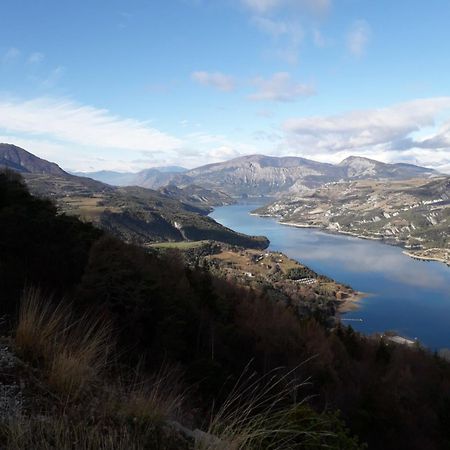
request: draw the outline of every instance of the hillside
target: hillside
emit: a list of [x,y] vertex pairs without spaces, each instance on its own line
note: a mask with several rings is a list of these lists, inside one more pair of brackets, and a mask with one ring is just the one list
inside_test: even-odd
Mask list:
[[408,249],[411,255],[428,259],[437,259],[450,264],[450,176],[431,179],[416,179],[392,182],[362,181],[331,183],[309,193],[280,199],[269,205],[255,210],[257,214],[278,217],[281,223],[303,226],[319,227],[331,231],[352,234],[362,237],[380,239],[390,243],[398,244]]
[[438,175],[438,173],[434,170],[410,164],[400,163],[388,164],[367,158],[351,156],[342,161],[338,166],[345,169],[345,173],[344,178],[353,179],[377,179],[398,180],[421,177],[425,178]]
[[90,179],[72,176],[66,177],[26,174],[25,179],[32,193],[55,201],[60,211],[82,218],[114,234],[125,241],[146,245],[156,242],[167,241],[200,240],[208,239],[253,248],[264,248],[268,246],[268,240],[263,237],[252,237],[237,233],[219,224],[207,216],[212,208],[205,199],[196,199],[182,191],[177,193],[181,200],[157,191],[136,187],[113,187]]
[[268,246],[268,240],[263,237],[252,237],[237,233],[219,224],[207,216],[214,206],[228,203],[232,201],[226,194],[214,192],[194,186],[183,189],[167,189],[161,192],[135,187],[115,187],[89,178],[72,175],[62,170],[55,164],[41,159],[21,148],[7,144],[0,144],[0,165],[22,174],[32,193],[55,201],[60,211],[83,218],[129,242],[133,242],[145,245],[161,241],[212,240],[254,248],[264,248]]
[[8,144],[0,143],[0,168],[5,167],[18,172],[23,173],[46,174],[50,175],[63,176],[69,175],[64,171],[58,165],[39,158],[23,149],[14,145]]
[[[0,447],[13,450],[50,448],[122,450],[216,450],[220,448],[243,450],[296,450],[307,449],[362,450],[355,434],[373,450],[447,449],[450,437],[448,428],[450,364],[424,349],[391,344],[378,337],[364,337],[345,327],[326,328],[319,320],[298,310],[297,304],[265,294],[264,290],[242,286],[231,277],[219,278],[194,263],[186,267],[179,254],[170,251],[158,253],[124,243],[75,218],[59,214],[51,203],[30,195],[17,175],[0,174],[0,232],[2,301],[0,305],[0,384],[2,391],[0,415]],[[253,259],[254,254],[234,252],[232,257]]]
[[234,199],[223,192],[216,190],[207,189],[196,185],[190,184],[182,188],[180,188],[174,185],[169,185],[164,187],[160,187],[157,191],[166,196],[181,201],[188,204],[192,204],[196,206],[202,206],[206,208],[211,212],[214,207],[228,205],[234,203]]

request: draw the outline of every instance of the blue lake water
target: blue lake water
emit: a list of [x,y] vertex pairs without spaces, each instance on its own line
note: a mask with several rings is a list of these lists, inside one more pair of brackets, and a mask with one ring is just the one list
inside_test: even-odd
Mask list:
[[380,242],[321,232],[316,229],[296,228],[278,224],[275,219],[253,216],[248,213],[262,203],[247,203],[217,208],[210,216],[218,222],[237,231],[253,235],[265,235],[271,240],[270,250],[279,251],[307,265],[314,270],[370,295],[360,301],[360,309],[345,314],[345,318],[361,318],[364,322],[351,322],[352,327],[365,333],[383,332],[389,330],[395,331],[402,336],[419,339],[421,343],[433,349],[450,348],[450,268],[442,263],[415,260],[403,254],[401,248],[384,244]]

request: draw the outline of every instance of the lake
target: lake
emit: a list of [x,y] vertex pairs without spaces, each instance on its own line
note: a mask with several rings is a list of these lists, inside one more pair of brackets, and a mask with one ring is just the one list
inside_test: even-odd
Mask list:
[[384,332],[390,330],[409,338],[418,338],[421,343],[432,349],[450,348],[450,268],[443,263],[415,260],[403,254],[401,248],[374,241],[326,233],[316,229],[296,228],[278,224],[276,219],[259,217],[250,215],[250,211],[263,204],[259,202],[218,207],[210,216],[218,222],[237,231],[253,235],[265,235],[271,240],[269,250],[280,251],[306,265],[317,272],[326,275],[359,291],[371,294],[360,301],[360,309],[345,314],[344,318],[364,320],[360,322],[351,322],[352,327],[364,333]]

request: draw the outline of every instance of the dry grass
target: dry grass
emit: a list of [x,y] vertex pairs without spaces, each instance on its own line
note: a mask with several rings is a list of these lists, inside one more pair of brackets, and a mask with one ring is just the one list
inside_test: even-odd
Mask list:
[[16,347],[19,353],[23,356],[34,361],[50,359],[55,349],[57,338],[61,331],[65,329],[69,312],[69,308],[61,303],[56,306],[52,304],[51,299],[44,301],[42,294],[38,289],[29,288],[24,291],[21,301],[19,315],[19,319],[16,330],[15,339]]
[[61,417],[48,417],[39,419],[27,418],[21,418],[2,425],[0,432],[1,445],[6,445],[7,450],[125,450],[143,450],[146,446],[147,436],[135,433],[130,427],[122,426],[93,425],[86,422],[74,422]]
[[294,371],[283,374],[281,369],[277,369],[263,377],[257,377],[253,374],[248,374],[248,367],[242,375],[221,407],[213,414],[206,434],[196,442],[196,450],[215,450],[298,449],[308,448],[306,442],[309,440],[323,437],[324,433],[317,430],[317,422],[311,422],[311,415],[304,416],[307,420],[303,421],[298,415],[307,399],[297,401],[298,392],[307,382],[295,383]]
[[92,320],[87,314],[76,321],[69,306],[62,303],[56,305],[38,291],[34,289],[29,289],[24,292],[21,302],[19,317],[15,339],[16,347],[21,355],[42,365],[47,375],[47,382],[56,392],[70,399],[77,397],[93,385],[107,365],[112,343],[112,330],[110,324],[97,318]]
[[149,379],[144,378],[137,370],[134,380],[118,389],[122,394],[118,410],[119,415],[141,422],[147,422],[156,423],[171,419],[177,418],[181,411],[185,398],[186,392],[181,381],[181,372],[175,367],[167,365],[163,365],[159,372]]

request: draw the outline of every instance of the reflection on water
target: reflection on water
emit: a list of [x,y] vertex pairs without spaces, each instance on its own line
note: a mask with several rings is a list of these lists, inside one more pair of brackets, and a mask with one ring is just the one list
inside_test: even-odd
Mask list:
[[303,262],[318,272],[329,276],[358,290],[373,294],[361,301],[361,309],[346,314],[347,318],[363,318],[363,323],[354,322],[355,329],[368,333],[394,330],[407,337],[418,337],[421,342],[433,348],[450,347],[450,268],[440,263],[415,260],[403,254],[401,248],[383,244],[377,241],[359,239],[347,236],[327,234],[315,229],[296,228],[280,225],[273,219],[248,215],[250,211],[258,206],[255,204],[241,204],[217,208],[211,215],[214,219],[235,230],[249,234],[267,236],[271,242],[270,249],[284,252],[289,256]]
[[[407,283],[418,286],[432,288],[439,287],[443,288],[446,284],[446,278],[444,274],[424,269],[424,265],[417,263],[409,257],[405,258],[405,255],[396,248],[386,248],[386,245],[371,241],[364,241],[343,235],[330,237],[319,231],[305,232],[303,229],[303,234],[311,238],[311,242],[303,241],[301,252],[308,254],[308,258],[324,261],[333,260],[334,264],[343,265],[346,270],[358,273],[378,273],[390,280]],[[287,246],[295,254],[295,243],[294,247]],[[297,228],[292,234],[299,233]]]

